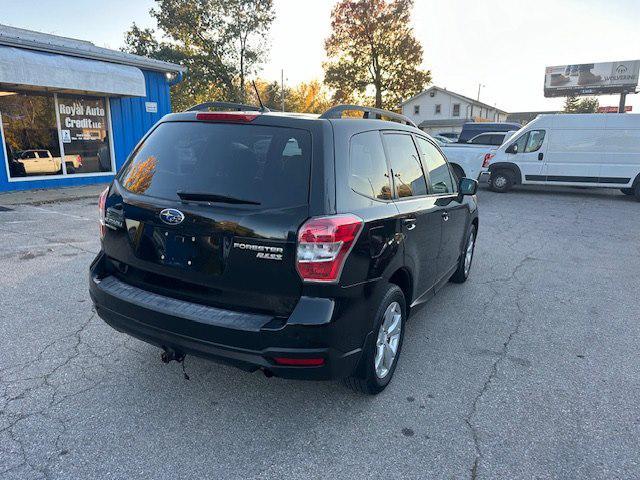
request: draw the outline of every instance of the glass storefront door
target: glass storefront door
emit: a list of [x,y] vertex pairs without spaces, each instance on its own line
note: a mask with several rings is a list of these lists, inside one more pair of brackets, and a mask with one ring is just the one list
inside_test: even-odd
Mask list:
[[71,169],[67,163],[67,173],[72,174],[102,172],[110,172],[112,168],[108,135],[106,101],[102,98],[58,95],[58,111],[60,119],[61,137],[65,154],[70,158]]

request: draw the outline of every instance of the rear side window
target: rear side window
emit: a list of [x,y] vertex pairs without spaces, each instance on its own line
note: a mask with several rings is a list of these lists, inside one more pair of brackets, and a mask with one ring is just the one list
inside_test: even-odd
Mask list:
[[491,136],[486,134],[482,134],[473,138],[469,143],[476,144],[481,144],[486,145],[490,144],[491,138]]
[[167,122],[159,125],[138,149],[118,177],[124,188],[134,193],[169,199],[179,199],[177,192],[218,195],[257,203],[264,207],[286,207],[306,204],[308,200],[311,153],[311,137],[309,131],[266,126],[192,122]]
[[401,198],[414,196],[425,195],[427,192],[426,181],[419,160],[419,156],[411,136],[406,134],[385,134],[384,138],[394,178],[394,182],[397,196]]
[[379,132],[374,131],[354,135],[351,139],[350,146],[350,172],[349,185],[355,192],[368,197],[376,199],[388,200],[391,199],[391,191],[387,166],[383,147]]
[[426,169],[428,172],[431,185],[432,193],[437,194],[450,194],[456,191],[451,173],[447,161],[437,148],[424,138],[417,137],[417,141],[425,164]]
[[495,134],[497,135],[492,135],[491,138],[490,145],[499,146],[503,143],[505,135],[501,134]]

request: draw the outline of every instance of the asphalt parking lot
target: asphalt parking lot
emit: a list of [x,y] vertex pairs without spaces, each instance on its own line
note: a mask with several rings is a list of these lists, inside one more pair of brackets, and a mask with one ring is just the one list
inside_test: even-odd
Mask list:
[[96,200],[88,199],[40,205],[18,205],[0,214],[0,479],[186,478],[394,478],[451,479],[640,478],[640,234],[640,204],[618,192],[572,189],[548,191],[524,188],[502,195],[480,190],[480,235],[470,281],[463,285],[449,285],[412,317],[394,381],[382,394],[374,398],[358,396],[337,383],[313,383],[270,379],[188,356],[185,365],[188,381],[177,363],[161,364],[158,349],[113,331],[93,313],[87,290],[87,267],[99,248]]

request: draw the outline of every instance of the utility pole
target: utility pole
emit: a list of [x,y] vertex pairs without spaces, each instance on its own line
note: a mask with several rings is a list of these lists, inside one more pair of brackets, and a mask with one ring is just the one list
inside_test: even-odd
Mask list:
[[284,81],[284,71],[285,70],[281,69],[281,94],[282,108],[282,112],[286,111],[285,110],[285,100]]
[[479,102],[481,89],[483,87],[486,87],[486,85],[484,85],[480,83],[478,85],[477,102],[478,100]]

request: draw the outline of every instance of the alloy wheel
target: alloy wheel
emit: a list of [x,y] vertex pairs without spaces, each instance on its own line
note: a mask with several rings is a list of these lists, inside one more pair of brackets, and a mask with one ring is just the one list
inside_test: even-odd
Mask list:
[[388,375],[392,368],[398,352],[402,327],[402,311],[399,303],[394,301],[388,305],[383,316],[383,320],[378,333],[376,344],[376,354],[374,360],[375,371],[378,378],[382,379]]
[[473,257],[475,241],[475,234],[472,230],[469,239],[465,253],[464,264],[464,272],[465,276],[468,276]]

